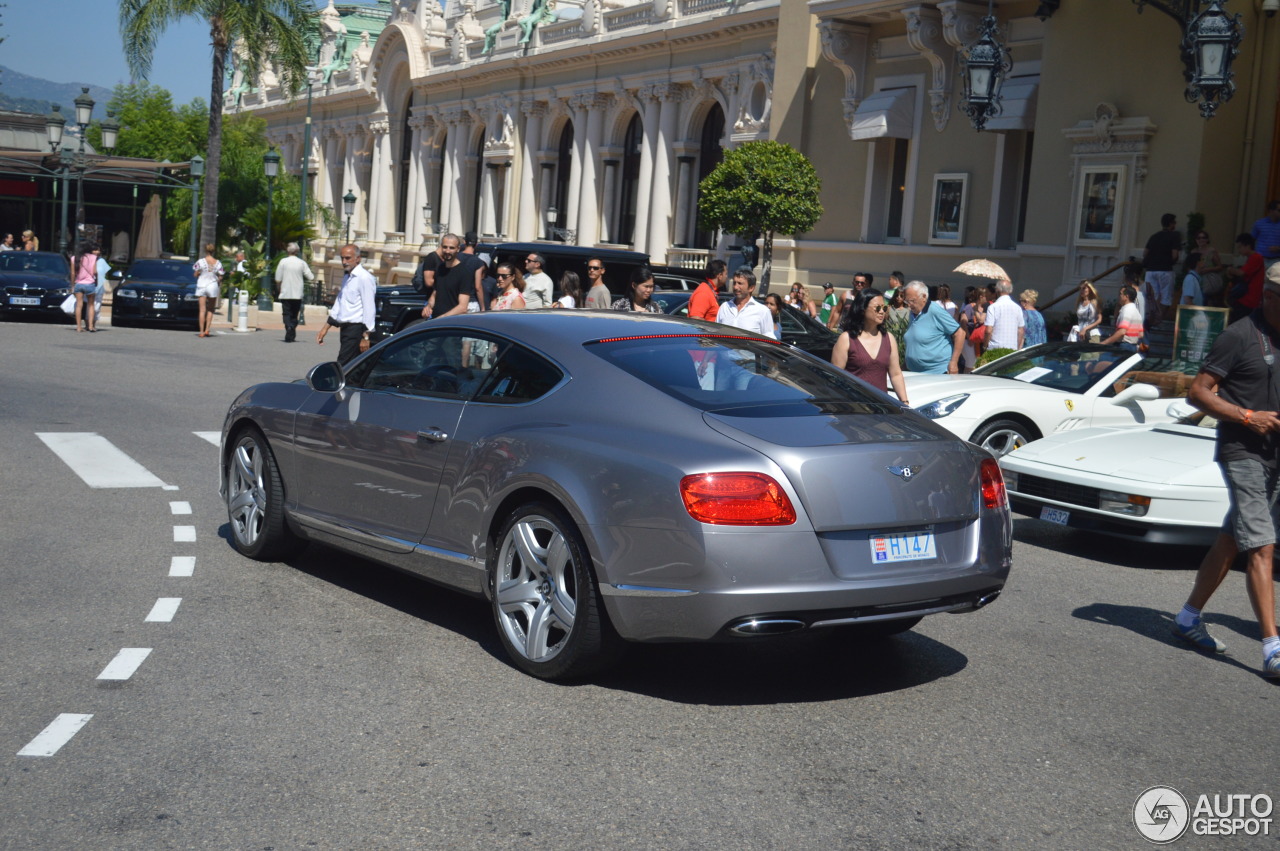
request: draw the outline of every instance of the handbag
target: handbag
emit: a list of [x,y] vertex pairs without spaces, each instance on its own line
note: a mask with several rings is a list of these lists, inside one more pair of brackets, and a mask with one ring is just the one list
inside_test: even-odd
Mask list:
[[76,311],[76,299],[74,294],[69,294],[60,305],[62,312],[69,316],[73,316]]

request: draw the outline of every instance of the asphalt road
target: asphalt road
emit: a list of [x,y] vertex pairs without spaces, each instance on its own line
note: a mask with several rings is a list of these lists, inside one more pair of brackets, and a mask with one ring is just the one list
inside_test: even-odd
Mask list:
[[[1175,645],[1167,630],[1189,587],[1199,551],[1126,545],[1017,518],[1014,572],[1001,600],[976,614],[934,616],[903,637],[868,644],[812,634],[762,645],[636,647],[619,668],[587,685],[550,685],[521,674],[505,661],[486,605],[315,546],[288,564],[257,564],[234,553],[216,488],[216,447],[196,433],[217,431],[233,395],[259,380],[292,379],[337,350],[336,339],[317,349],[311,327],[291,346],[276,331],[198,339],[192,332],[109,328],[90,336],[61,325],[0,323],[0,649],[0,849],[816,848],[1138,848],[1146,844],[1133,825],[1134,800],[1151,785],[1171,785],[1186,795],[1264,794],[1279,799],[1280,688],[1258,676],[1260,649],[1241,574],[1231,575],[1206,618],[1231,651],[1212,659]],[[153,474],[165,487],[90,488],[37,434],[96,432]],[[62,714],[93,716],[51,756],[18,755]],[[1276,847],[1274,825],[1269,838],[1184,836],[1176,845],[1197,848]],[[103,681],[103,670],[123,649],[150,650],[130,677]],[[161,598],[181,600],[169,621],[146,619]],[[174,541],[179,526],[192,526],[195,541]]]

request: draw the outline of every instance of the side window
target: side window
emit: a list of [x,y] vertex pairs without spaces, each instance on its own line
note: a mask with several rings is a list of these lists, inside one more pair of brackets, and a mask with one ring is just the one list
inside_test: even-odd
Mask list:
[[497,358],[500,344],[486,338],[455,332],[407,334],[403,339],[396,338],[379,352],[376,358],[365,361],[347,375],[348,384],[375,391],[379,390],[425,397],[467,399],[483,383]]
[[561,370],[544,358],[521,346],[510,344],[501,352],[489,370],[474,400],[478,402],[511,404],[529,401],[539,398],[560,382],[563,376]]
[[789,336],[808,336],[809,330],[797,316],[787,309],[780,310],[780,321],[783,333]]

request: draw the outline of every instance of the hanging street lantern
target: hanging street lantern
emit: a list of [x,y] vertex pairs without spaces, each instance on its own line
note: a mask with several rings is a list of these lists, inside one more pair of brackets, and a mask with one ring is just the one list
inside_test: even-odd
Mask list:
[[1239,45],[1244,35],[1239,13],[1228,17],[1220,0],[1212,0],[1208,7],[1194,16],[1186,25],[1182,48],[1182,56],[1185,67],[1184,76],[1187,82],[1185,97],[1190,104],[1200,101],[1199,108],[1202,116],[1207,119],[1213,117],[1219,105],[1229,100],[1236,91],[1231,66],[1233,60],[1239,52]]
[[999,30],[989,2],[988,14],[982,20],[979,26],[979,38],[961,52],[960,59],[963,73],[964,95],[959,107],[967,115],[976,130],[983,130],[988,119],[1001,113],[1001,89],[1011,67],[1011,62],[1008,48],[999,41]]

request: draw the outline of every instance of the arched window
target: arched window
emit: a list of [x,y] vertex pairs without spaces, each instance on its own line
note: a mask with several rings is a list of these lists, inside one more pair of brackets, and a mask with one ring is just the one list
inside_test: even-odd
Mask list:
[[412,95],[406,101],[401,129],[401,135],[400,158],[397,164],[397,182],[398,190],[397,197],[395,230],[404,233],[408,226],[408,212],[407,207],[412,164],[412,144],[413,134],[409,122],[411,113]]
[[556,177],[556,184],[554,192],[554,206],[557,211],[554,223],[556,227],[566,227],[568,208],[569,187],[571,174],[573,149],[574,129],[571,121],[566,123],[561,133],[558,149],[558,155]]
[[[723,157],[721,142],[724,133],[725,117],[722,109],[717,102],[712,107],[703,123],[698,161],[698,182],[700,186],[702,180],[718,166]],[[714,248],[715,231],[696,230],[694,246],[700,248]],[[696,217],[696,201],[695,199],[694,216]]]
[[628,244],[634,242],[634,236],[638,199],[638,189],[641,147],[643,139],[642,125],[638,114],[633,114],[627,128],[624,139],[619,188],[618,226],[612,242],[623,244]]

